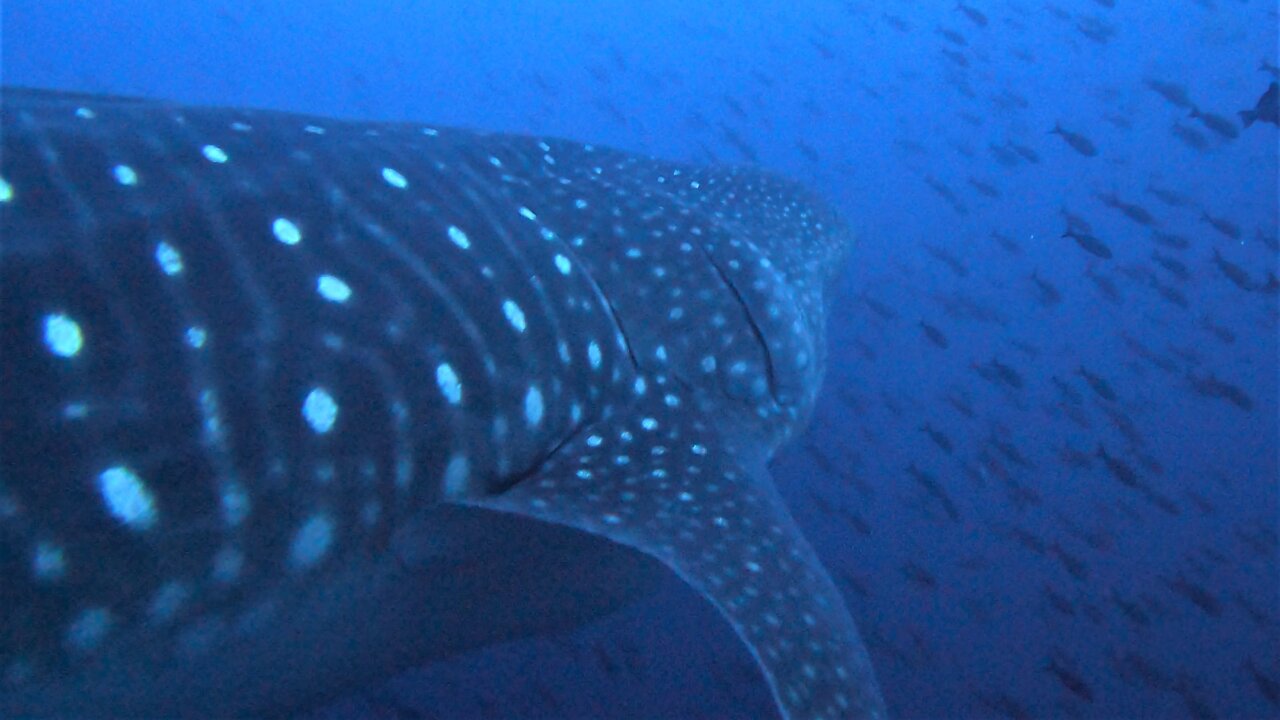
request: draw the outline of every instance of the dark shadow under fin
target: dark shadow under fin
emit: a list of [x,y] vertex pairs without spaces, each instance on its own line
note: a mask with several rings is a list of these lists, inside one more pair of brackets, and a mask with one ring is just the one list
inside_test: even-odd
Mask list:
[[577,528],[638,550],[661,561],[719,609],[756,658],[783,717],[792,720],[885,718],[886,712],[866,651],[838,592],[784,506],[766,469],[764,453],[756,439],[731,429],[723,418],[695,412],[651,391],[631,409],[585,429],[558,450],[536,473],[501,495],[467,501],[483,507]]

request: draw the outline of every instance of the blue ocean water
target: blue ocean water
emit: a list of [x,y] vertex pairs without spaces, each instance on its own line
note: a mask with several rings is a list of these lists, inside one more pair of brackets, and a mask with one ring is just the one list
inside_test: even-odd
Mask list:
[[[805,182],[832,200],[860,235],[834,315],[827,389],[811,428],[773,467],[783,494],[839,584],[866,639],[894,717],[1280,717],[1280,591],[1277,262],[1278,128],[1262,119],[1245,128],[1237,111],[1251,109],[1276,78],[1278,20],[1274,3],[1231,0],[910,3],[906,2],[290,3],[9,2],[0,7],[0,79],[10,84],[280,109],[351,118],[403,120],[568,137],[690,162],[755,163]],[[317,714],[321,717],[771,717],[770,698],[748,655],[711,609],[673,580],[659,597],[574,635],[519,643],[428,666]]]

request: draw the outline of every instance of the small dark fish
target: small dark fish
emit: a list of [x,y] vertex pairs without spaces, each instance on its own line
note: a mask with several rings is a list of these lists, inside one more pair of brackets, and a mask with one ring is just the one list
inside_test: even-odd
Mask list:
[[939,246],[931,244],[925,244],[924,248],[930,255],[947,265],[952,272],[959,277],[965,277],[969,274],[969,270],[959,258],[945,249]]
[[1091,269],[1086,271],[1086,275],[1090,280],[1099,290],[1108,301],[1118,305],[1123,303],[1124,299],[1114,281],[1105,275],[1095,272]]
[[1206,589],[1197,583],[1188,580],[1180,573],[1177,578],[1165,581],[1169,588],[1194,605],[1206,614],[1212,617],[1220,617],[1222,613],[1221,603]]
[[945,335],[936,327],[922,320],[918,323],[928,340],[938,347],[944,349],[949,348],[949,341]]
[[975,418],[976,414],[970,401],[966,397],[953,393],[947,395],[945,399],[956,410],[967,418],[971,419]]
[[1261,71],[1267,72],[1280,81],[1280,67],[1278,67],[1267,59],[1265,58],[1260,61],[1258,69]]
[[1115,426],[1132,446],[1139,446],[1144,445],[1145,441],[1133,420],[1126,414],[1118,408],[1110,407],[1103,407],[1104,411]]
[[740,152],[744,159],[755,164],[759,162],[759,155],[756,149],[744,139],[735,130],[722,122],[718,123],[722,137],[731,145]]
[[947,454],[953,454],[953,445],[949,437],[943,432],[932,427],[930,423],[927,422],[919,428],[922,432],[926,433],[935,444]]
[[1273,81],[1258,101],[1253,109],[1238,112],[1246,129],[1257,121],[1267,122],[1280,127],[1280,84]]
[[1140,205],[1123,200],[1113,193],[1100,193],[1096,196],[1107,206],[1120,211],[1124,215],[1135,222],[1148,227],[1152,227],[1158,224],[1152,213]]
[[1076,611],[1074,606],[1069,599],[1047,584],[1043,586],[1042,591],[1048,600],[1053,609],[1063,615],[1070,617],[1076,617]]
[[1231,383],[1221,380],[1211,373],[1201,377],[1197,377],[1192,374],[1188,374],[1187,378],[1195,392],[1206,397],[1223,399],[1247,412],[1252,411],[1254,404],[1252,398],[1239,387]]
[[1158,667],[1155,662],[1136,652],[1129,650],[1113,656],[1113,666],[1117,669],[1119,677],[1131,685],[1136,684],[1158,690],[1167,690],[1172,688],[1173,680],[1169,673]]
[[1210,224],[1219,233],[1233,240],[1240,240],[1242,234],[1238,225],[1228,219],[1210,215],[1207,211],[1202,211],[1201,220]]
[[1049,552],[1056,557],[1067,572],[1075,579],[1082,582],[1087,582],[1089,575],[1089,567],[1085,562],[1063,548],[1059,543],[1055,541],[1049,545]]
[[1063,138],[1066,143],[1080,154],[1087,157],[1095,157],[1098,153],[1096,146],[1090,139],[1078,133],[1065,129],[1058,123],[1054,127],[1049,133],[1058,135]]
[[744,120],[748,119],[749,116],[747,112],[737,100],[731,96],[726,95],[722,96],[722,100],[732,113],[740,119]]
[[1007,146],[1028,162],[1034,164],[1038,164],[1041,160],[1039,155],[1031,148],[1012,141],[1008,141]]
[[1162,299],[1181,308],[1185,309],[1189,309],[1189,300],[1182,292],[1175,287],[1161,283],[1156,279],[1152,278],[1151,285],[1155,289]]
[[1113,603],[1130,622],[1137,626],[1145,627],[1151,625],[1151,617],[1138,603],[1123,597],[1115,588],[1111,588],[1110,596]]
[[797,149],[811,162],[816,163],[820,162],[820,156],[816,149],[803,140],[797,138],[796,143]]
[[980,700],[987,708],[1009,720],[1033,720],[1035,715],[1018,701],[1005,693],[1000,692],[993,695],[988,695],[984,693],[979,693]]
[[988,144],[988,150],[999,164],[1006,167],[1015,167],[1019,165],[1020,161],[1019,154],[1007,146],[1002,145]]
[[829,46],[816,38],[810,37],[809,42],[819,53],[825,60],[833,60],[837,58],[836,52]]
[[1154,231],[1151,238],[1160,244],[1173,249],[1184,250],[1190,247],[1190,240],[1183,236],[1171,233],[1160,231]]
[[953,522],[960,522],[959,511],[953,500],[933,475],[925,471],[921,470],[913,463],[908,466],[907,471],[926,491],[930,496],[936,499]]
[[932,591],[937,589],[938,583],[936,577],[930,572],[922,566],[913,561],[910,561],[903,565],[902,570],[905,577],[911,582],[924,589]]
[[1037,287],[1039,302],[1046,307],[1058,304],[1062,298],[1060,291],[1054,285],[1047,281],[1040,278],[1037,271],[1033,271],[1031,278]]
[[1280,234],[1274,233],[1265,233],[1259,226],[1256,230],[1256,235],[1257,239],[1273,252],[1280,252]]
[[957,195],[944,183],[929,175],[925,177],[925,182],[959,214],[964,215],[968,214],[968,209]]
[[1186,265],[1176,258],[1157,252],[1153,252],[1152,259],[1163,268],[1180,280],[1185,281],[1190,280],[1190,272]]
[[1091,372],[1082,365],[1077,368],[1079,373],[1086,381],[1098,396],[1107,401],[1112,402],[1117,401],[1118,397],[1107,381],[1102,377]]
[[1274,271],[1269,272],[1267,281],[1256,289],[1260,292],[1271,295],[1275,295],[1280,294],[1280,279]]
[[903,19],[897,16],[886,13],[883,13],[882,17],[886,23],[899,32],[906,33],[911,30],[911,25]]
[[1189,207],[1194,204],[1194,200],[1188,196],[1176,191],[1151,184],[1148,184],[1146,188],[1147,192],[1153,195],[1162,202],[1171,207]]
[[1132,122],[1126,117],[1120,115],[1110,114],[1103,118],[1114,126],[1123,130],[1128,130],[1132,129]]
[[1076,24],[1076,29],[1083,35],[1091,40],[1100,44],[1105,44],[1116,34],[1116,30],[1114,26],[1097,17],[1085,17],[1079,19]]
[[954,64],[962,68],[967,68],[970,64],[968,59],[963,53],[953,50],[944,47],[940,52]]
[[1030,101],[1023,96],[1006,88],[998,95],[992,98],[993,102],[998,109],[1008,111],[1030,108]]
[[1215,246],[1213,260],[1215,264],[1224,275],[1235,285],[1245,291],[1253,291],[1257,288],[1253,281],[1242,267],[1228,260],[1221,253]]
[[1071,385],[1067,382],[1062,380],[1056,376],[1052,376],[1051,380],[1058,389],[1063,398],[1073,405],[1080,405],[1083,401],[1083,395]]
[[1085,451],[1079,450],[1067,444],[1059,452],[1059,458],[1063,464],[1070,468],[1078,470],[1083,470],[1091,468],[1093,464],[1093,457]]
[[940,35],[950,42],[960,47],[968,47],[968,41],[963,35],[956,31],[940,27],[936,30]]
[[1121,484],[1134,489],[1140,488],[1142,484],[1135,471],[1129,465],[1107,453],[1104,446],[1100,443],[1096,452],[1097,457],[1101,459],[1111,473]]
[[1250,674],[1256,686],[1270,704],[1280,709],[1280,682],[1264,674],[1257,666],[1252,657],[1248,657],[1244,665]]
[[1233,121],[1229,118],[1213,113],[1201,111],[1198,107],[1193,107],[1190,112],[1190,117],[1198,120],[1208,129],[1227,139],[1234,139],[1238,137],[1239,131]]
[[1089,703],[1093,703],[1093,693],[1087,684],[1076,671],[1067,668],[1055,658],[1051,657],[1045,669],[1057,677],[1060,683],[1073,694]]
[[985,196],[991,198],[1000,198],[1000,191],[993,185],[989,183],[970,177],[966,181],[980,193]]
[[898,317],[898,313],[886,304],[878,300],[864,292],[860,297],[867,306],[870,309],[884,320],[894,320]]
[[1185,87],[1180,84],[1153,79],[1147,79],[1144,84],[1175,106],[1186,110],[1190,110],[1195,107],[1194,103],[1190,98]]
[[1177,122],[1172,126],[1171,131],[1175,137],[1194,150],[1201,152],[1208,150],[1211,146],[1209,138],[1197,129],[1181,122]]
[[1083,217],[1072,212],[1065,207],[1060,207],[1060,213],[1067,222],[1068,229],[1081,232],[1090,233],[1093,231],[1090,223]]
[[1011,442],[1003,439],[993,430],[990,442],[1000,454],[1007,458],[1013,464],[1026,469],[1031,469],[1036,466]]
[[1098,238],[1086,232],[1079,232],[1069,229],[1061,236],[1072,238],[1083,249],[1093,255],[1102,259],[1111,259],[1113,254],[1109,247]]
[[983,13],[976,9],[963,3],[958,3],[956,9],[960,10],[971,22],[980,27],[986,27],[988,24],[988,19]]
[[1014,255],[1021,254],[1022,250],[1021,246],[1013,239],[997,231],[992,231],[991,236],[1007,252]]
[[1015,389],[1022,389],[1024,385],[1023,378],[1016,370],[993,357],[987,364],[979,366],[975,363],[971,366],[985,378],[993,382],[1001,382]]

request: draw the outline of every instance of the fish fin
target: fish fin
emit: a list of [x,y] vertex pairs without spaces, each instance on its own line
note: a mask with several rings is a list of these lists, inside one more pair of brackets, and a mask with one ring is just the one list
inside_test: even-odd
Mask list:
[[1243,127],[1250,127],[1256,119],[1257,113],[1252,110],[1244,110],[1238,112],[1242,120]]
[[789,515],[768,474],[761,442],[749,434],[735,431],[726,418],[668,406],[671,398],[651,391],[628,410],[588,426],[557,449],[535,472],[500,494],[461,502],[576,528],[645,553],[663,563],[718,609],[756,658],[784,718],[882,718],[887,714],[865,649],[837,589]]

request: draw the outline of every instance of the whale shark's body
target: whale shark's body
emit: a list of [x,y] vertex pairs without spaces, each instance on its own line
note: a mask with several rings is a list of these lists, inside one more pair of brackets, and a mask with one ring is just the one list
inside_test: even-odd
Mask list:
[[824,366],[825,295],[850,242],[847,230],[822,204],[792,184],[750,169],[694,168],[566,141],[6,88],[0,105],[0,717],[256,716],[292,712],[413,665],[485,644],[573,627],[641,596],[669,568],[718,608],[756,658],[784,718],[879,718],[884,709],[861,641],[843,603],[772,487],[765,463],[811,412]]

